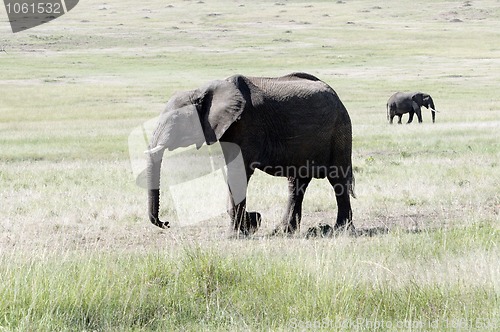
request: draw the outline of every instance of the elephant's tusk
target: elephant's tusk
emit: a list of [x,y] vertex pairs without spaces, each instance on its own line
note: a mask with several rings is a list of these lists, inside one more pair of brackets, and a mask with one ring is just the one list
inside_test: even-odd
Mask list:
[[438,111],[432,108],[429,109],[434,112],[438,112],[438,113],[441,111]]
[[154,154],[158,152],[159,151],[163,150],[165,147],[163,145],[159,145],[154,148],[149,150],[144,151],[145,154]]

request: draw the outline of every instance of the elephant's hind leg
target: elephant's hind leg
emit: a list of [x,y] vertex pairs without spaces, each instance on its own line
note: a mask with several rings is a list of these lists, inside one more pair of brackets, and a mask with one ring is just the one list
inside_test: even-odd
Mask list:
[[336,222],[334,228],[337,229],[345,229],[354,228],[352,221],[352,213],[350,201],[350,185],[348,181],[348,178],[344,176],[338,177],[328,177],[328,179],[333,188],[335,192],[336,200],[338,209]]
[[395,111],[395,110],[391,105],[389,112],[389,123],[392,124],[393,124],[393,120],[396,114]]
[[277,226],[273,232],[273,234],[286,233],[293,233],[299,229],[300,225],[302,210],[302,204],[305,192],[312,178],[289,177],[288,180],[289,196],[287,206],[281,224]]

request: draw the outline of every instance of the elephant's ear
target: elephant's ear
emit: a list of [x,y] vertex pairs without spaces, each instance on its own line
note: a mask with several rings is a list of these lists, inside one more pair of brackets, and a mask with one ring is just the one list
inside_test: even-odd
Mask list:
[[224,80],[220,80],[212,82],[203,88],[198,90],[200,97],[198,103],[200,106],[200,117],[207,144],[212,144],[219,140],[225,132],[241,115],[245,106],[245,100],[241,92],[234,83]]
[[435,108],[432,97],[430,95],[426,94],[423,95],[423,100],[424,106],[428,108],[435,109]]
[[416,103],[418,104],[416,105],[422,106],[423,102],[423,94],[421,92],[417,92],[412,95],[412,101]]

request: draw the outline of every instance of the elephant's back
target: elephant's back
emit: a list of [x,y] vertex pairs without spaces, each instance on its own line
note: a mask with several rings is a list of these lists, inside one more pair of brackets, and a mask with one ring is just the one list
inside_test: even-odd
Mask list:
[[314,161],[316,166],[329,165],[335,148],[336,142],[340,140],[347,143],[351,136],[351,124],[348,112],[333,89],[328,85],[311,75],[298,73],[278,78],[251,78],[245,77],[233,78],[242,91],[247,91],[247,109],[243,113],[240,120],[233,124],[226,138],[234,139],[237,143],[248,148],[246,152],[253,156],[249,159],[262,161],[266,165],[270,165],[278,167],[283,165],[298,166]]
[[412,93],[408,92],[396,92],[389,98],[388,102],[396,102],[402,100],[403,100],[410,98],[411,100]]

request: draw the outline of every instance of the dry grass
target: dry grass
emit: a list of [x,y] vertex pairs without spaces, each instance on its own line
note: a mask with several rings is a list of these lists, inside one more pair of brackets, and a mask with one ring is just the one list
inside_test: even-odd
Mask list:
[[[79,3],[69,14],[33,30],[11,35],[7,24],[0,24],[0,44],[7,52],[0,52],[0,280],[0,330],[39,330],[258,329],[287,330],[295,322],[314,322],[322,319],[439,322],[442,329],[450,328],[449,322],[470,322],[483,331],[498,328],[499,262],[499,113],[498,84],[500,69],[498,38],[500,12],[495,0],[428,3],[423,11],[420,3],[402,1],[389,5],[373,1],[249,3],[226,1],[181,1],[141,3],[126,1],[105,4],[93,0]],[[157,115],[173,91],[196,88],[209,80],[236,74],[275,76],[301,70],[317,75],[333,86],[352,115],[354,138],[353,163],[355,167],[357,199],[353,200],[354,224],[363,231],[389,229],[373,236],[304,239],[306,229],[321,222],[333,223],[336,213],[334,198],[327,181],[313,181],[305,198],[302,232],[291,239],[265,237],[281,217],[286,198],[286,182],[257,172],[249,186],[249,209],[263,212],[263,226],[253,240],[228,240],[228,218],[223,214],[187,228],[176,218],[175,207],[164,186],[161,215],[172,222],[172,229],[162,231],[147,223],[145,191],[134,184],[128,150],[128,137],[134,128]],[[386,125],[385,101],[395,90],[421,90],[432,95],[439,111],[436,125],[425,112],[423,125]],[[201,197],[195,204],[202,207],[207,201]]]

